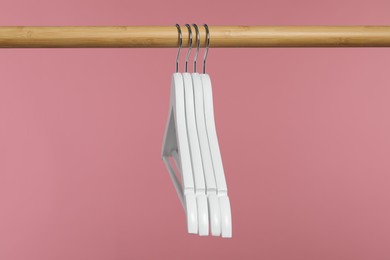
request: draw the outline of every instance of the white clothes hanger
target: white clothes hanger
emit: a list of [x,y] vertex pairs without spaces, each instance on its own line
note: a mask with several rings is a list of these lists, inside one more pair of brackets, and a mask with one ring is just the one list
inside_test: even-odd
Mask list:
[[217,137],[216,132],[214,120],[213,106],[212,95],[212,89],[211,82],[210,78],[208,74],[201,74],[200,76],[201,78],[203,89],[205,112],[206,126],[208,134],[210,150],[212,157],[215,179],[216,177],[217,192],[221,214],[221,231],[223,237],[232,237],[232,229],[231,212],[230,201],[228,195],[226,181]]
[[192,46],[192,31],[190,25],[186,24],[189,34],[189,46],[185,63],[185,73],[182,74],[184,83],[185,102],[186,118],[187,131],[193,172],[198,214],[198,234],[202,236],[207,236],[209,233],[209,213],[206,192],[205,179],[201,154],[195,116],[195,110],[193,92],[193,85],[191,75],[188,71],[188,61]]
[[208,74],[206,74],[206,62],[210,41],[210,33],[207,24],[204,25],[206,32],[206,49],[203,64],[203,74],[200,74],[200,78],[203,92],[203,97],[205,118],[206,130],[207,128],[208,141],[212,160],[218,195],[221,217],[221,229],[222,237],[232,237],[232,230],[231,211],[230,202],[227,191],[227,187],[221,155],[217,135],[215,124],[214,116],[213,101],[211,80]]
[[[196,73],[196,61],[200,45],[199,31],[196,25],[198,47],[194,61],[194,74],[188,74],[188,59],[192,43],[192,34],[190,25],[186,25],[189,30],[190,38],[190,47],[186,59],[186,65],[185,74],[178,73],[178,61],[182,46],[182,37],[180,26],[176,24],[179,34],[179,48],[176,60],[176,72],[172,77],[170,103],[169,115],[164,136],[162,154],[162,158],[167,167],[179,198],[185,210],[187,221],[187,227],[188,233],[203,235],[209,235],[209,225],[213,236],[231,237],[232,232],[230,203],[227,193],[227,187],[215,128],[212,95],[211,81],[209,75]],[[207,37],[207,43],[202,72],[204,73],[210,38],[207,25],[205,25]],[[171,161],[174,161],[181,178],[176,173]]]
[[[174,73],[172,77],[170,103],[169,115],[164,136],[162,152],[162,158],[169,172],[179,198],[185,210],[187,221],[187,233],[198,234],[198,214],[197,205],[191,159],[188,140],[187,131],[185,111],[185,107],[184,84],[182,75],[178,71],[178,60],[182,45],[182,36],[180,26],[176,24],[179,34],[179,49],[176,61],[176,73]],[[171,157],[172,157],[181,176],[181,183],[179,180],[169,159]]]
[[211,234],[214,236],[221,236],[221,219],[219,203],[217,195],[217,190],[213,167],[212,163],[212,159],[209,147],[208,138],[205,122],[204,106],[202,85],[200,77],[197,71],[197,65],[196,67],[197,58],[200,47],[200,34],[197,25],[193,24],[196,31],[197,42],[197,46],[196,53],[194,59],[194,73],[191,74],[192,78],[193,86],[196,124],[199,140],[200,147],[202,158],[204,174],[206,183],[206,187],[207,195],[209,206],[210,224]]

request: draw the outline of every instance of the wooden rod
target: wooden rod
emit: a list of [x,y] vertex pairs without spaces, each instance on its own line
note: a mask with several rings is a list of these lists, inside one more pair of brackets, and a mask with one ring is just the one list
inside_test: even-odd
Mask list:
[[[14,26],[2,26],[0,30],[0,48],[157,48],[178,47],[178,33],[175,26],[93,26],[89,27],[81,26],[42,27]],[[210,47],[390,47],[390,26],[209,26],[211,40]],[[188,29],[182,25],[183,47],[188,47]],[[199,26],[201,37],[201,46],[205,47],[205,30],[203,26]],[[193,28],[194,47],[196,43],[195,31]]]

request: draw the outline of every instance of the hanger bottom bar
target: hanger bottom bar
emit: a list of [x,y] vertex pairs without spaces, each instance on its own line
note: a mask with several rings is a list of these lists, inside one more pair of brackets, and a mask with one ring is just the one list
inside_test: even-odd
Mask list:
[[[175,26],[92,26],[87,27],[75,26],[46,27],[10,26],[2,26],[0,30],[0,48],[171,48],[178,48],[178,33]],[[390,26],[209,26],[211,39],[209,47],[327,47],[390,47]],[[188,29],[182,25],[183,47],[188,47]],[[199,24],[201,39],[201,46],[205,47],[205,29]],[[194,43],[196,47],[196,37],[193,37]]]

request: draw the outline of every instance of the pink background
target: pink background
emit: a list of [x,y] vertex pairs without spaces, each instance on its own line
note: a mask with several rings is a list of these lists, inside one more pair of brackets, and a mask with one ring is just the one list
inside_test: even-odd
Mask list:
[[[160,155],[161,145],[168,109],[171,73],[174,69],[175,49],[72,49],[0,50],[0,260],[27,260],[190,259],[390,259],[390,159],[390,49],[211,49],[207,66],[214,85],[216,121],[232,206],[233,220],[233,239],[187,235],[184,214]],[[196,22],[222,25],[390,25],[390,4],[388,0],[210,1],[185,2],[181,1],[70,0],[64,1],[42,0],[0,0],[0,25],[170,25]]]

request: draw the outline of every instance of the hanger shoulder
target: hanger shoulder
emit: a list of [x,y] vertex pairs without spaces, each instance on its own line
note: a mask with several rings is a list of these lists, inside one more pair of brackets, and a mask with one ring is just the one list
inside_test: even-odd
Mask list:
[[227,187],[222,159],[220,151],[218,139],[216,129],[214,115],[213,100],[211,80],[208,74],[202,74],[201,79],[203,87],[204,102],[205,112],[206,125],[209,137],[210,150],[213,160],[214,173],[215,175],[218,193],[227,193]]

